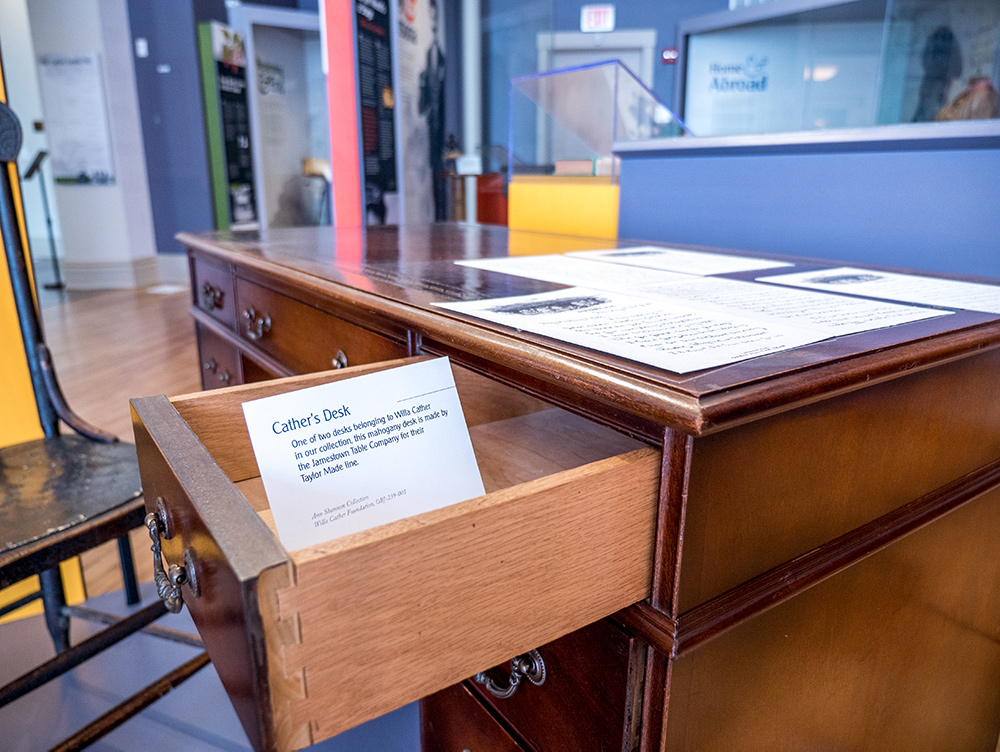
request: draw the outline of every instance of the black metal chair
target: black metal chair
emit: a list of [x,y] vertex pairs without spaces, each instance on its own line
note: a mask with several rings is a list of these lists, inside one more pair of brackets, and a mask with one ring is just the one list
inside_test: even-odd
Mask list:
[[[1,616],[41,597],[47,627],[57,652],[54,659],[0,688],[0,706],[6,705],[140,629],[198,646],[198,639],[148,625],[168,611],[160,598],[122,619],[66,603],[59,563],[113,539],[118,541],[127,603],[132,606],[140,600],[127,532],[144,525],[145,512],[134,446],[91,426],[72,412],[60,389],[44,338],[28,267],[28,254],[22,244],[9,171],[21,146],[21,129],[17,118],[5,103],[0,102],[0,229],[43,438],[0,448],[0,588],[38,574],[41,590],[1,609]],[[76,748],[104,734],[163,694],[162,680],[127,701],[82,731],[67,748]],[[70,645],[69,617],[80,617],[111,625],[76,645]],[[187,673],[170,679],[171,688],[209,662],[205,653],[186,664]],[[75,434],[60,434],[60,420],[71,428]]]

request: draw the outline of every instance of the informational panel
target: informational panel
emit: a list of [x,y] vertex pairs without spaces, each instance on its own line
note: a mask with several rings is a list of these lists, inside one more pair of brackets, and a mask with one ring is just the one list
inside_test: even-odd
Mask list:
[[104,184],[114,183],[115,174],[104,88],[98,53],[50,54],[39,56],[38,69],[54,180],[61,183]]
[[257,225],[257,214],[254,190],[247,84],[245,43],[242,35],[230,28],[213,22],[212,27],[212,46],[216,77],[225,161],[227,192],[231,229],[248,229]]
[[387,0],[358,0],[356,4],[357,64],[366,212],[367,224],[385,224],[388,220],[386,195],[396,194],[395,96],[392,71],[392,38]]
[[877,91],[873,82],[878,81],[883,25],[880,21],[861,21],[805,25],[796,24],[738,27],[689,37],[683,120],[697,136],[782,132],[817,129],[872,126],[876,120]]
[[443,176],[445,133],[445,91],[444,0],[400,0],[399,45],[398,53],[400,78],[398,88],[404,160],[403,187],[406,198],[405,205],[406,221],[416,223],[447,218],[447,186]]

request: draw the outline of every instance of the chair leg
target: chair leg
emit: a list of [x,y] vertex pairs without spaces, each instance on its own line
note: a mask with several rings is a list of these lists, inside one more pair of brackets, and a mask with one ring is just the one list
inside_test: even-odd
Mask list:
[[60,569],[56,566],[39,574],[46,625],[49,631],[57,653],[65,651],[69,646],[69,617],[64,613],[65,597]]
[[126,534],[117,539],[127,605],[132,605],[136,604],[140,601],[140,597],[133,557],[129,536]]

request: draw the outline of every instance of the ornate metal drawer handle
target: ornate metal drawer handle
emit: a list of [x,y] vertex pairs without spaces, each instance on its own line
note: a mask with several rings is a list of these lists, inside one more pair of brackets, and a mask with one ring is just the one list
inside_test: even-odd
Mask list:
[[340,369],[348,367],[348,360],[346,355],[343,350],[338,350],[336,356],[332,361],[332,365],[334,369]]
[[231,375],[227,372],[229,371],[225,371],[217,376],[217,380],[228,386],[231,380]]
[[517,656],[510,661],[511,673],[506,687],[498,683],[485,673],[479,673],[474,676],[474,681],[483,685],[493,695],[502,699],[511,697],[526,677],[534,685],[542,685],[546,678],[546,671],[544,662],[538,650],[532,650],[527,653]]
[[171,613],[178,613],[184,605],[180,588],[187,580],[187,572],[184,566],[172,565],[165,571],[163,565],[160,538],[163,527],[158,514],[150,511],[145,518],[145,523],[152,541],[151,549],[153,556],[154,579],[159,596]]
[[211,373],[215,373],[217,365],[214,359],[215,358],[211,358],[203,364],[203,369]]
[[220,288],[209,283],[210,282],[204,282],[201,288],[202,306],[207,309],[222,308],[223,306],[224,291]]
[[247,325],[247,330],[246,335],[249,340],[256,341],[262,339],[265,333],[271,330],[271,318],[266,312],[259,316],[254,307],[252,306],[244,311],[244,315]]

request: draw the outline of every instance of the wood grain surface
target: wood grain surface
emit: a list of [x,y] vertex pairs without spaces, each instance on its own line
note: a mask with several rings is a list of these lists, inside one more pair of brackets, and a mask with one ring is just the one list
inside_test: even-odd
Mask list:
[[657,451],[646,448],[618,456],[295,553],[296,586],[278,593],[281,618],[300,622],[301,643],[286,646],[282,663],[286,671],[307,671],[307,700],[292,709],[300,724],[310,723],[318,740],[440,689],[609,614],[648,595],[659,462]]

